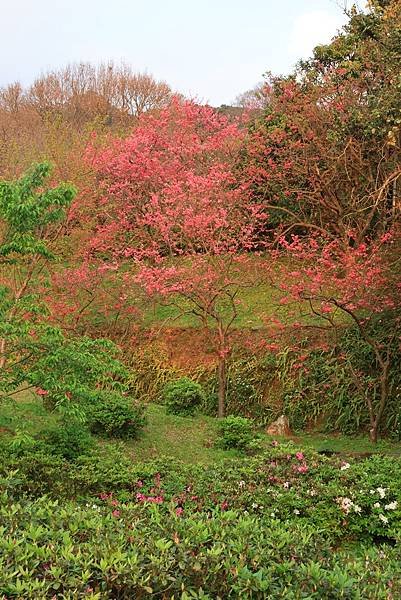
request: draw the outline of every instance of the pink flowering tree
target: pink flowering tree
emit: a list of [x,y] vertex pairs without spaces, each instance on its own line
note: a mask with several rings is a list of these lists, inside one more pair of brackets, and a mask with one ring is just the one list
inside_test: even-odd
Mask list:
[[[357,387],[365,386],[362,392],[365,399],[370,421],[370,439],[376,443],[380,425],[385,412],[391,390],[390,375],[394,358],[394,345],[400,344],[400,318],[401,282],[394,265],[395,250],[399,245],[399,237],[395,234],[385,234],[378,240],[369,244],[361,243],[349,246],[338,240],[327,241],[313,237],[305,240],[295,236],[289,241],[282,238],[281,246],[288,254],[289,260],[282,264],[279,286],[284,293],[282,303],[289,303],[295,300],[305,307],[309,319],[306,327],[326,327],[340,333],[350,324],[356,326],[359,336],[372,351],[378,376],[376,385],[366,384],[357,372],[352,372]],[[381,335],[375,334],[375,324],[385,322],[386,327],[381,327]]]
[[259,206],[250,202],[248,188],[236,180],[233,166],[238,157],[245,131],[235,122],[231,122],[211,108],[177,100],[157,115],[144,115],[129,138],[111,140],[106,148],[96,148],[96,142],[88,149],[87,157],[97,173],[103,192],[101,222],[90,242],[87,253],[91,261],[109,261],[124,266],[124,285],[128,288],[139,284],[148,298],[177,307],[180,314],[189,313],[207,330],[212,338],[218,361],[218,415],[225,415],[226,365],[231,349],[231,334],[237,320],[240,289],[254,282],[255,271],[250,251],[255,249],[256,231],[266,216]]

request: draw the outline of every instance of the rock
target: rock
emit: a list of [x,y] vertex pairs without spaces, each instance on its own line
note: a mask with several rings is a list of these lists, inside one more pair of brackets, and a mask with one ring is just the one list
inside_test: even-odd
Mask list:
[[288,436],[293,435],[289,425],[289,420],[285,415],[281,415],[278,419],[269,425],[266,430],[266,434],[273,436]]

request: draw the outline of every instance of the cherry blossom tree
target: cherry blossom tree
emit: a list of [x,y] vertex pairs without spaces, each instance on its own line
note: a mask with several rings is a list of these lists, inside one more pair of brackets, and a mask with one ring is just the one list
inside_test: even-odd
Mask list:
[[148,297],[178,307],[179,312],[192,314],[211,335],[218,360],[219,386],[218,416],[225,416],[226,362],[231,350],[230,336],[238,314],[238,296],[241,287],[251,285],[255,272],[249,252],[255,249],[255,232],[266,216],[258,205],[249,201],[249,188],[237,180],[232,167],[238,156],[245,131],[235,122],[230,122],[211,108],[177,100],[158,115],[143,115],[138,126],[127,139],[111,139],[107,147],[97,148],[95,142],[88,149],[87,158],[96,170],[104,193],[102,220],[87,250],[88,260],[126,265],[124,281],[127,287],[139,284]]
[[[357,387],[365,386],[362,391],[365,399],[370,421],[370,439],[376,443],[380,426],[391,393],[390,373],[394,365],[394,345],[400,345],[400,333],[401,317],[399,309],[401,298],[401,280],[396,268],[400,242],[399,235],[387,233],[374,242],[345,245],[339,240],[325,240],[314,237],[305,240],[294,235],[290,240],[283,238],[281,244],[290,259],[282,262],[279,285],[284,294],[282,302],[286,303],[295,300],[305,306],[309,319],[307,327],[325,327],[341,333],[347,325],[355,325],[360,337],[371,350],[377,372],[377,382],[366,385],[358,372],[352,372]],[[379,335],[374,331],[377,324],[381,325]]]

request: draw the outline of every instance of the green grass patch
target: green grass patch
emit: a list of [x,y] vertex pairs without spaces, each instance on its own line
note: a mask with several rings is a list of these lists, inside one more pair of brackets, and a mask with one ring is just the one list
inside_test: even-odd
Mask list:
[[158,405],[149,405],[146,414],[148,422],[138,440],[127,443],[128,449],[134,460],[142,461],[154,459],[163,456],[171,456],[186,463],[195,464],[208,464],[238,455],[235,451],[226,451],[215,448],[214,445],[217,434],[218,421],[216,418],[200,415],[193,417],[184,417],[166,414],[165,407]]

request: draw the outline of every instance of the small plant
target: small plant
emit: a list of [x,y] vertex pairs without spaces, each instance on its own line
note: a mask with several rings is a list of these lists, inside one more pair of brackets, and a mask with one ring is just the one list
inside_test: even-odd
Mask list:
[[254,451],[259,449],[259,441],[253,430],[253,424],[249,419],[242,417],[231,415],[220,421],[219,425],[220,435],[217,444],[220,448],[227,449],[235,449],[243,451]]
[[87,423],[91,431],[96,434],[104,435],[108,437],[129,438],[133,438],[137,437],[139,430],[145,425],[144,411],[144,407],[138,403],[134,403],[131,399],[116,392],[108,391],[99,395],[93,406],[88,409],[87,418]]
[[163,401],[167,408],[167,413],[185,416],[192,416],[200,406],[205,402],[206,398],[205,393],[201,385],[188,378],[183,377],[166,385],[163,392]]
[[43,432],[42,436],[46,444],[50,449],[51,453],[66,459],[72,461],[83,455],[88,453],[92,448],[94,443],[89,431],[85,426],[78,422],[62,423]]

